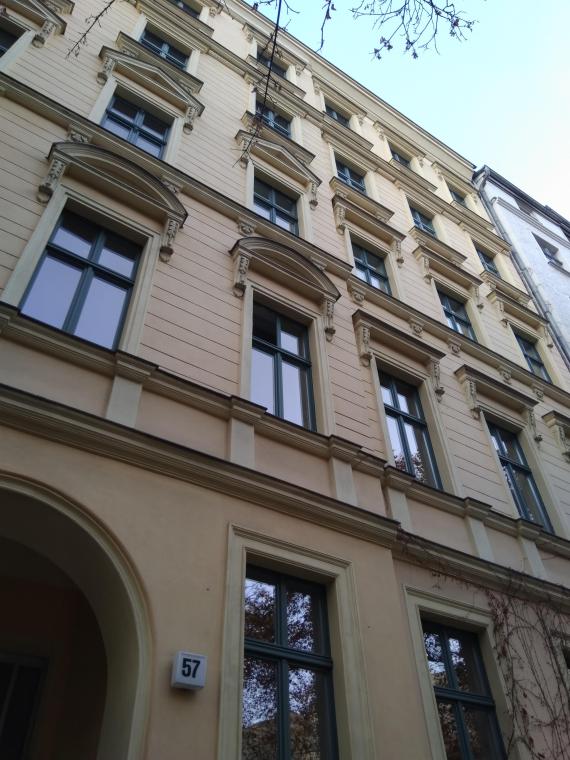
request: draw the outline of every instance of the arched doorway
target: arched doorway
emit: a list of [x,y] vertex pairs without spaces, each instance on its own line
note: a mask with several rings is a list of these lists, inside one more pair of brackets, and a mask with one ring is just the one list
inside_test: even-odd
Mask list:
[[[21,723],[20,730],[31,749],[30,760],[71,760],[79,757],[89,760],[137,760],[142,757],[150,686],[150,637],[146,605],[137,578],[119,546],[95,520],[76,505],[48,489],[13,478],[0,476],[0,665],[0,706],[2,702],[2,677],[21,692],[18,703],[12,705]],[[13,757],[6,755],[6,760],[21,760],[14,750]],[[5,709],[11,709],[10,700],[4,695]],[[11,615],[6,619],[2,601]]]

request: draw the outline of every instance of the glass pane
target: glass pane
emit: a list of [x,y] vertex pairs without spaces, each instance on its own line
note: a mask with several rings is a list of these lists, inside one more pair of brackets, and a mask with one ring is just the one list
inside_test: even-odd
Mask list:
[[482,681],[476,657],[475,648],[475,643],[472,636],[468,633],[457,632],[455,630],[452,635],[447,636],[451,662],[455,678],[457,682],[457,686],[460,690],[480,694],[486,694],[486,689]]
[[314,652],[322,651],[319,620],[320,600],[313,594],[303,591],[291,589],[287,591],[287,642],[289,646],[305,651]]
[[125,98],[116,97],[113,102],[110,110],[119,114],[128,121],[134,121],[135,118],[139,110],[138,107],[124,99]]
[[127,241],[108,235],[99,255],[98,263],[126,277],[132,277],[134,271],[138,250]]
[[442,702],[438,702],[438,710],[441,728],[443,737],[447,760],[463,760],[459,745],[457,725],[455,712],[452,704]]
[[396,420],[392,416],[388,415],[386,419],[390,441],[395,462],[395,467],[403,471],[407,471],[407,464],[405,456],[399,428]]
[[275,191],[275,204],[280,208],[285,211],[292,216],[296,216],[296,200],[292,199],[289,197],[278,191]]
[[65,214],[53,235],[50,242],[58,246],[83,258],[87,258],[97,235],[97,231],[96,227],[80,217],[70,214]]
[[275,224],[282,228],[287,230],[295,234],[297,229],[297,223],[288,217],[284,216],[278,212],[276,212],[275,219]]
[[540,497],[532,476],[512,466],[512,471],[516,489],[521,500],[526,508],[528,513],[527,518],[540,525],[544,524],[544,520]]
[[152,114],[145,112],[143,118],[143,125],[144,129],[154,135],[159,139],[163,140],[167,132],[169,127],[167,123]]
[[413,470],[412,474],[419,480],[430,485],[436,485],[436,481],[431,463],[431,458],[427,443],[427,437],[424,430],[405,422],[404,428],[412,462]]
[[305,414],[306,402],[304,370],[283,360],[282,365],[282,370],[283,418],[297,424],[302,425],[306,423]]
[[9,702],[0,739],[0,757],[9,760],[18,760],[23,757],[23,753],[30,730],[41,678],[41,670],[37,668],[19,666],[15,684]]
[[257,179],[255,179],[254,184],[254,193],[259,196],[269,201],[272,195],[272,189],[268,185]]
[[306,332],[306,328],[302,325],[283,318],[281,320],[280,343],[281,347],[290,352],[304,357],[305,353],[304,339]]
[[125,139],[128,139],[131,129],[131,128],[120,123],[111,117],[107,116],[104,120],[102,124],[103,127],[113,133]]
[[253,308],[253,335],[254,337],[265,341],[273,345],[277,346],[277,321],[276,314],[269,309],[261,305],[256,303]]
[[371,272],[370,275],[370,284],[374,287],[378,289],[382,289],[382,282],[380,278],[376,275]]
[[357,277],[364,281],[367,281],[367,277],[366,270],[357,266],[355,268],[355,273]]
[[399,408],[404,411],[421,419],[423,418],[417,390],[413,387],[401,381],[397,380],[395,382]]
[[254,199],[254,209],[258,214],[267,219],[271,221],[271,210],[268,206],[263,205],[256,199]]
[[498,760],[504,756],[499,748],[499,740],[496,731],[496,726],[494,714],[491,710],[468,706],[463,705],[463,715],[464,719],[473,760]]
[[274,663],[245,655],[244,662],[243,704],[242,729],[242,760],[277,760],[278,755],[277,732],[277,711],[278,707],[277,688],[277,667]]
[[526,464],[519,446],[516,435],[507,431],[502,431],[501,436],[504,448],[504,454],[513,461]]
[[88,293],[81,310],[80,316],[74,332],[77,336],[109,348],[113,346],[123,311],[127,293],[125,289],[100,278],[93,278],[89,287]]
[[275,414],[274,381],[274,357],[271,355],[254,347],[252,352],[251,401],[267,408],[268,413]]
[[380,376],[381,389],[382,393],[383,402],[391,406],[395,406],[392,395],[392,391],[388,380],[384,377]]
[[245,621],[244,636],[268,642],[275,642],[275,611],[276,589],[274,584],[246,578],[245,585]]
[[434,687],[448,687],[448,682],[443,651],[443,646],[441,634],[435,631],[424,630],[424,643],[426,654],[428,661],[428,666],[432,680]]
[[154,142],[139,134],[134,141],[134,142],[138,147],[152,155],[158,157],[161,155],[163,148],[163,144]]
[[328,760],[330,757],[324,744],[324,736],[330,728],[325,722],[323,713],[324,701],[324,679],[323,674],[309,669],[291,666],[289,672],[289,687],[290,753],[291,760]]
[[81,276],[81,270],[77,268],[47,256],[43,262],[22,308],[22,313],[57,328],[62,328]]

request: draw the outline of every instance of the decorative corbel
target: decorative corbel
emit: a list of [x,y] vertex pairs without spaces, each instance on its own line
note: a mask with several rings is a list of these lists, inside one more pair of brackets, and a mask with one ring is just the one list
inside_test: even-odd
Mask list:
[[566,430],[563,424],[559,424],[555,426],[556,435],[558,443],[562,451],[563,456],[566,461],[570,463],[570,441],[566,434]]
[[68,141],[81,144],[87,144],[91,142],[92,137],[91,133],[83,130],[83,127],[76,125],[71,124],[68,130]]
[[297,76],[300,76],[302,73],[304,69],[304,66],[301,64],[296,64],[295,67],[295,71]]
[[381,139],[385,140],[386,138],[384,130],[382,124],[378,121],[373,122],[373,126],[376,131]]
[[421,259],[422,263],[423,275],[424,280],[429,284],[433,279],[430,268],[430,261],[428,255],[422,255]]
[[369,367],[370,365],[373,354],[370,348],[370,332],[369,328],[363,325],[360,325],[357,330],[357,344],[360,361],[363,366]]
[[403,267],[405,260],[402,251],[402,246],[400,240],[394,240],[390,248],[394,251],[397,265],[400,269]]
[[481,310],[480,311],[484,308],[484,304],[481,298],[480,291],[480,289],[478,285],[474,285],[473,288],[473,292],[477,309]]
[[498,368],[499,373],[502,379],[505,383],[510,384],[512,379],[512,372],[510,368],[504,365],[500,365]]
[[171,178],[166,176],[162,176],[161,179],[162,182],[165,186],[169,190],[175,195],[178,195],[182,188],[180,184],[174,182]]
[[408,321],[410,328],[415,335],[419,336],[423,333],[424,324],[421,320],[416,317],[411,316]]
[[424,161],[425,157],[422,155],[417,155],[416,157],[419,164],[422,169],[424,166]]
[[335,300],[324,295],[322,302],[322,310],[324,321],[324,329],[327,341],[331,342],[336,331],[334,325],[334,312]]
[[506,315],[503,302],[501,298],[497,298],[496,303],[498,309],[499,315],[501,322],[505,328],[508,328],[508,323],[509,325],[508,319]]
[[37,199],[42,203],[47,203],[53,194],[67,166],[66,162],[59,159],[54,158],[51,162],[48,172],[45,178],[39,186],[37,194]]
[[184,120],[183,129],[184,133],[188,133],[193,132],[194,122],[198,114],[198,109],[195,105],[191,105],[187,107]]
[[441,385],[441,376],[440,361],[431,361],[431,372],[434,389],[438,402],[441,402],[443,396],[445,392],[445,388]]
[[323,272],[326,270],[326,263],[321,257],[314,255],[313,254],[310,258],[311,263],[320,271]]
[[173,253],[173,243],[179,228],[179,222],[172,218],[168,218],[165,224],[165,228],[163,233],[161,245],[159,253],[159,257],[161,261],[168,263]]
[[311,209],[315,209],[318,204],[317,191],[317,187],[318,187],[316,182],[312,181],[310,184],[309,193],[309,204]]
[[534,409],[530,408],[526,410],[526,414],[527,422],[534,440],[536,443],[540,443],[543,439],[543,437],[539,432],[538,434],[535,412],[534,414]]
[[550,331],[546,325],[541,325],[540,331],[547,347],[551,349],[553,348],[554,344]]
[[256,228],[249,219],[239,217],[236,221],[237,227],[240,234],[245,237],[252,236],[255,232]]
[[449,338],[447,342],[448,347],[454,356],[455,355],[459,355],[461,350],[461,343],[453,338]]
[[319,83],[315,80],[313,80],[313,85],[314,91],[316,95],[320,95],[322,91]]
[[106,55],[103,60],[103,65],[102,70],[98,72],[96,77],[98,82],[101,84],[105,84],[112,75],[116,64],[116,59],[112,58]]
[[32,43],[35,47],[43,47],[50,35],[54,32],[56,28],[56,24],[52,21],[46,20],[39,31],[35,34],[33,38]]
[[471,413],[474,419],[479,419],[481,414],[481,408],[479,404],[477,393],[477,387],[475,382],[471,380],[467,380],[464,384],[466,400]]
[[243,251],[239,251],[235,257],[234,279],[233,292],[236,297],[243,297],[247,283],[247,276],[251,259],[251,255]]
[[533,384],[532,389],[535,395],[539,401],[543,401],[544,399],[544,392],[542,388],[540,386]]
[[348,289],[351,296],[356,303],[360,305],[365,301],[365,292],[363,288],[361,288],[355,283],[349,280],[348,285]]
[[357,116],[356,117],[360,126],[363,126],[364,123],[365,113],[359,113],[355,115]]
[[338,233],[342,235],[344,232],[346,225],[346,211],[345,207],[338,204],[334,205],[334,213],[335,225]]

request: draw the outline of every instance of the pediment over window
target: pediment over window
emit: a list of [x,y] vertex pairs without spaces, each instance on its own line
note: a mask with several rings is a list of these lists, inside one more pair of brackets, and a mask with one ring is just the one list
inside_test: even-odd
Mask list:
[[520,323],[524,327],[529,327],[533,330],[539,332],[544,331],[548,325],[548,321],[519,301],[512,298],[503,291],[495,288],[488,293],[487,298],[491,303],[495,304],[499,312],[502,323],[506,326],[514,320],[514,324]]
[[81,180],[91,188],[100,190],[107,196],[113,197],[152,217],[160,219],[164,224],[164,234],[161,255],[162,260],[168,260],[172,253],[172,244],[178,230],[184,223],[187,217],[187,212],[174,193],[161,181],[148,172],[122,156],[90,144],[71,142],[53,143],[48,158],[50,162],[48,173],[38,188],[38,200],[46,203],[58,187],[64,175],[72,176]]
[[230,251],[234,264],[234,294],[239,297],[243,296],[247,283],[249,272],[256,271],[289,288],[293,291],[305,295],[320,305],[325,322],[325,330],[327,339],[331,340],[334,334],[334,305],[340,297],[340,293],[334,284],[319,266],[288,247],[260,237],[247,237],[239,240]]
[[390,250],[394,250],[399,258],[401,251],[401,242],[405,236],[385,222],[394,214],[375,201],[353,190],[340,181],[333,178],[330,184],[334,192],[332,202],[336,228],[339,233],[343,234],[346,228],[355,228],[369,233],[376,240],[382,241]]
[[487,271],[483,271],[480,276],[482,280],[486,282],[490,290],[495,290],[517,302],[523,306],[527,306],[530,300],[530,294],[512,285],[491,272]]
[[118,72],[140,84],[147,90],[156,94],[186,112],[186,127],[191,131],[193,120],[203,112],[205,106],[193,96],[191,87],[177,80],[158,65],[148,61],[138,59],[127,53],[103,47],[99,55],[103,62],[102,68],[97,75],[97,79],[101,84],[105,83],[114,72]]
[[66,22],[57,14],[63,12],[71,12],[67,9],[70,5],[73,9],[73,3],[66,3],[61,0],[53,2],[41,2],[38,0],[4,0],[3,5],[17,12],[40,26],[47,22],[54,25],[50,31],[56,31],[63,34],[66,28]]
[[262,139],[282,146],[291,152],[296,159],[307,166],[314,160],[315,154],[309,151],[301,145],[297,143],[290,137],[280,134],[270,127],[266,125],[262,119],[258,118],[256,114],[246,111],[241,120],[246,128],[246,132],[250,135],[257,130],[256,134]]

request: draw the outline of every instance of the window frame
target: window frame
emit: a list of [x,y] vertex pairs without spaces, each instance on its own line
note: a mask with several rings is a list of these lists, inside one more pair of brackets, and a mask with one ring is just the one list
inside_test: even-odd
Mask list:
[[[436,285],[436,289],[447,324],[450,328],[463,337],[467,337],[476,342],[477,342],[477,337],[467,310],[467,302],[463,302]],[[458,314],[455,304],[463,309],[465,316]],[[459,325],[463,325],[467,330],[467,335],[459,329]]]
[[[392,296],[392,289],[389,275],[386,267],[385,258],[369,250],[357,242],[351,240],[351,245],[355,270],[364,274],[363,278],[356,274],[357,277],[367,283],[369,286],[381,291],[387,295]],[[385,288],[379,287],[371,283],[372,273],[385,285]],[[377,262],[376,264],[370,262],[369,257]],[[381,267],[381,271],[378,270],[378,263]]]
[[[148,110],[135,100],[130,100],[126,97],[115,90],[110,99],[106,107],[101,120],[100,126],[105,129],[116,137],[123,140],[146,153],[159,160],[164,160],[168,145],[173,129],[173,122],[168,123],[162,116],[158,116],[153,110]],[[167,126],[162,143],[155,138],[147,137],[146,131],[142,134],[151,142],[161,146],[158,156],[144,149],[131,139],[133,136],[137,136],[141,133],[143,118],[148,114],[163,122]],[[113,108],[117,99],[122,100],[130,105],[135,107],[137,111],[132,124],[125,118],[117,114],[111,114],[112,120],[129,128],[129,137],[123,137],[115,132],[107,128],[104,124]]]
[[500,278],[501,276],[494,259],[495,258],[490,255],[477,246],[474,246],[480,262],[483,266],[484,270]]
[[449,191],[453,201],[457,203],[466,208],[467,208],[466,197],[454,188],[452,186],[448,186]]
[[[287,231],[296,236],[300,236],[299,215],[299,197],[293,198],[281,189],[270,183],[264,178],[259,177],[259,173],[255,172],[253,179],[253,193],[252,195],[253,209],[257,214],[256,203],[267,208],[270,214],[268,221]],[[284,196],[295,202],[295,217],[274,202],[275,193],[280,193]],[[269,200],[256,194],[255,186],[258,182],[271,190],[271,199]],[[277,215],[277,210],[282,216],[288,217],[292,224],[292,229],[278,225],[276,221]]]
[[197,9],[191,4],[182,0],[168,0],[170,2],[181,10],[188,15],[194,18],[198,19],[200,15],[201,11]]
[[400,164],[405,167],[411,169],[411,158],[408,158],[395,148],[389,142],[389,147],[391,154],[392,159]]
[[342,126],[350,130],[350,116],[333,106],[329,101],[325,99],[325,112],[329,117]]
[[435,227],[433,223],[433,217],[430,218],[419,209],[410,205],[410,210],[414,226],[433,237],[437,238]]
[[[273,130],[282,136],[292,140],[292,120],[275,110],[269,107],[258,100],[256,100],[255,111],[256,115],[264,125]],[[287,128],[283,127],[275,118],[281,119],[287,123]]]
[[545,364],[538,350],[537,346],[538,340],[534,341],[520,334],[517,330],[513,328],[513,333],[516,339],[518,345],[531,373],[536,376],[549,383],[552,383],[552,380]]
[[[329,736],[326,741],[327,759],[338,760],[338,746],[336,734],[336,719],[334,705],[333,670],[333,661],[331,655],[326,589],[324,585],[285,573],[267,569],[256,564],[248,563],[245,570],[245,579],[257,580],[275,585],[276,589],[275,608],[275,642],[264,642],[244,636],[244,661],[248,655],[277,663],[277,718],[276,722],[277,754],[279,760],[290,760],[290,721],[288,708],[287,679],[289,664],[307,667],[325,674],[324,712],[328,718],[324,723],[323,734]],[[289,646],[285,643],[287,626],[286,593],[289,588],[308,591],[318,599],[318,629],[322,639],[322,653],[308,652]]]
[[[141,34],[139,40],[140,44],[168,63],[183,71],[187,70],[188,64],[190,59],[190,55],[163,38],[155,32],[150,30],[147,23]],[[146,35],[152,35],[162,42],[161,50],[145,39]],[[169,53],[171,49],[185,57],[183,64],[170,56]]]
[[257,62],[269,70],[271,65],[271,73],[283,79],[287,79],[287,72],[288,66],[284,67],[275,61],[275,55],[272,63],[271,61],[271,57],[266,55],[262,52],[258,51],[256,58]]
[[336,174],[339,180],[340,180],[349,187],[361,193],[366,196],[367,194],[365,179],[366,171],[362,175],[357,172],[360,171],[353,168],[339,160],[335,153]]

